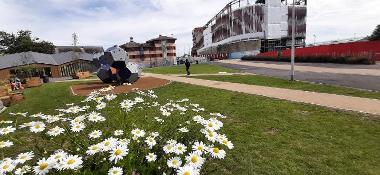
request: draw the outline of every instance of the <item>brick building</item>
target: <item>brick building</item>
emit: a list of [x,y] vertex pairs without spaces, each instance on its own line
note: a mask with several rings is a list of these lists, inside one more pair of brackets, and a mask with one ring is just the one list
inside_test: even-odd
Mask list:
[[152,67],[172,65],[176,63],[176,46],[175,44],[176,38],[165,36],[159,35],[159,37],[150,40],[145,43],[140,43],[134,42],[133,37],[131,37],[129,42],[120,46],[123,49],[128,52],[129,57],[129,61],[139,63],[146,67]]

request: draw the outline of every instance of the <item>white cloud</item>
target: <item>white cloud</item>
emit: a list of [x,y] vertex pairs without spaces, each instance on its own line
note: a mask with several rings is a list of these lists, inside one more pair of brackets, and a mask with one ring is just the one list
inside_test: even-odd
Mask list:
[[[195,27],[202,26],[227,4],[230,0],[106,0],[25,0],[21,1],[5,0],[0,0],[0,18],[1,30],[12,32],[22,29],[32,30],[34,35],[42,39],[51,41],[57,45],[68,45],[72,43],[71,34],[75,32],[79,35],[80,45],[102,45],[106,47],[127,42],[131,36],[135,37],[135,41],[142,42],[162,34],[167,35],[173,34],[177,39],[177,49],[178,55],[182,55],[184,51],[189,51],[192,44],[191,30]],[[307,36],[307,41],[312,42],[314,33],[317,37],[317,41],[332,40],[353,37],[355,32],[357,36],[365,36],[370,34],[379,21],[380,11],[374,9],[380,6],[380,1],[348,0],[313,0],[308,3]]]

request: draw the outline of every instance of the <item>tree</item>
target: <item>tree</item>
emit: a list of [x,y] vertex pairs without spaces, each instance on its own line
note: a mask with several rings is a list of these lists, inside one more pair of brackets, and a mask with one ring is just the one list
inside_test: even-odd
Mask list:
[[39,38],[32,38],[32,32],[27,30],[19,30],[16,35],[14,34],[7,33],[3,31],[0,31],[0,54],[10,54],[24,52],[30,51],[43,53],[52,54],[54,51],[55,46],[50,42],[46,41],[39,41]]
[[380,24],[378,25],[377,26],[375,30],[374,30],[371,36],[370,35],[368,39],[372,41],[376,40],[380,40]]

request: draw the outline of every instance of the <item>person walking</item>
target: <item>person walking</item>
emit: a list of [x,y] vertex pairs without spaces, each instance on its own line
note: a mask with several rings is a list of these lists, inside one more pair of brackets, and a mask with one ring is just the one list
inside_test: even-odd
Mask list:
[[190,63],[187,58],[185,61],[186,70],[188,77],[190,74],[189,69],[191,64]]

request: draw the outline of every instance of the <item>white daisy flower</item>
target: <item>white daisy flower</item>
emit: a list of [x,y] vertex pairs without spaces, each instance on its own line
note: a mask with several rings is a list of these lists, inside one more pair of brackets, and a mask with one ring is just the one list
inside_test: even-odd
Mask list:
[[156,161],[157,157],[157,155],[153,153],[150,153],[145,157],[148,162],[152,162]]
[[38,133],[44,131],[46,126],[43,122],[32,122],[30,127],[30,131],[34,133]]
[[155,120],[160,123],[164,123],[164,120],[158,117],[154,117]]
[[204,124],[205,123],[205,119],[199,115],[193,117],[193,121],[194,121],[200,124]]
[[46,118],[46,122],[49,123],[53,123],[58,121],[61,120],[60,116],[48,116],[50,117]]
[[234,147],[233,143],[230,141],[228,139],[224,134],[220,134],[222,135],[218,135],[218,141],[219,143],[224,145],[228,147],[228,149],[233,149]]
[[118,143],[119,145],[124,146],[128,146],[130,142],[130,140],[128,139],[120,139]]
[[180,167],[177,171],[177,175],[199,175],[199,170],[195,168],[194,167],[189,165],[184,165],[186,166]]
[[6,135],[10,133],[12,133],[17,129],[11,126],[7,126],[9,127],[1,128],[0,131],[0,135]]
[[164,145],[163,149],[166,154],[174,153],[175,151],[175,144],[167,144],[165,145]]
[[140,97],[135,97],[134,101],[137,103],[141,103],[144,102],[144,99]]
[[184,144],[181,143],[177,143],[175,146],[174,153],[178,155],[185,153],[187,148]]
[[102,133],[100,130],[96,130],[92,131],[91,134],[90,132],[88,136],[90,137],[88,138],[95,139],[101,137]]
[[31,160],[34,156],[34,154],[32,150],[31,152],[21,153],[17,156],[16,162],[19,163],[23,164],[24,163],[29,160]]
[[185,127],[183,127],[177,130],[181,131],[179,132],[186,133],[190,131]]
[[42,159],[37,162],[37,166],[35,166],[34,165],[33,170],[36,175],[44,175],[48,173],[51,168],[52,170],[53,166],[52,162],[49,161],[44,158]]
[[169,140],[165,143],[174,145],[178,142],[176,140],[171,139]]
[[181,158],[177,157],[172,157],[174,158],[170,158],[167,162],[168,167],[172,168],[176,168],[176,169],[180,167],[182,164]]
[[71,131],[76,132],[80,132],[85,128],[85,124],[83,123],[72,123],[71,126]]
[[203,155],[201,154],[209,148],[202,142],[203,141],[199,142],[198,141],[194,143],[192,147],[193,151],[200,155]]
[[103,117],[100,113],[92,112],[87,116],[87,117],[89,121],[96,123],[98,122],[102,122],[106,120],[105,117]]
[[16,166],[12,160],[11,162],[11,158],[10,160],[6,161],[3,160],[0,164],[0,173],[5,174],[9,173],[9,172],[13,171]]
[[97,144],[89,146],[87,152],[86,150],[86,154],[90,155],[94,155],[100,152],[101,150],[101,145]]
[[137,128],[135,130],[134,128],[131,132],[131,134],[134,134],[132,135],[138,138],[146,136],[145,135],[145,131]]
[[105,140],[102,143],[101,141],[102,151],[109,151],[115,148],[118,144],[118,139],[112,138],[112,137]]
[[123,109],[127,112],[129,112],[131,109],[135,104],[135,102],[130,100],[123,100],[120,104],[122,109]]
[[67,155],[67,153],[62,150],[59,150],[57,151],[48,158],[49,161],[57,163],[58,162],[62,161]]
[[114,131],[114,133],[115,136],[120,136],[124,134],[124,131],[122,130],[118,130]]
[[210,141],[214,143],[218,138],[218,134],[217,133],[213,131],[207,130],[202,129],[201,132],[206,135],[204,136]]
[[123,173],[123,169],[119,167],[113,167],[108,171],[108,175],[122,175]]
[[83,158],[77,155],[69,155],[67,156],[61,161],[62,169],[69,169],[76,170],[82,167],[82,163],[83,163],[82,159]]
[[158,137],[159,135],[159,133],[157,132],[153,132],[149,135],[152,136],[154,138]]
[[208,130],[212,131],[216,131],[220,129],[223,125],[224,124],[216,119],[211,119],[207,120],[204,124],[204,127]]
[[106,107],[106,103],[104,102],[100,102],[102,103],[97,104],[96,109],[99,110],[104,109]]
[[211,155],[211,157],[220,159],[224,159],[224,158],[226,154],[226,152],[224,150],[220,149],[217,147],[212,147],[214,148],[210,148],[208,151]]
[[12,142],[8,140],[6,141],[0,141],[0,148],[10,147],[13,146],[13,142]]
[[94,99],[97,103],[101,103],[103,101],[104,97],[97,97]]
[[192,166],[196,168],[200,168],[203,164],[205,162],[205,158],[203,158],[195,152],[191,153],[186,157],[186,159],[187,163]]
[[82,115],[80,116],[79,116],[75,118],[70,122],[72,123],[79,123],[84,121],[86,117],[87,116]]
[[55,136],[54,137],[62,134],[65,130],[64,129],[57,126],[51,129],[47,132],[47,135],[51,136]]
[[105,97],[105,98],[107,101],[111,101],[115,99],[116,97],[117,99],[117,96],[113,94],[107,94]]
[[31,167],[27,165],[24,166],[20,168],[17,168],[14,173],[16,174],[14,175],[23,175],[29,173],[31,171]]
[[154,145],[155,146],[157,144],[155,139],[152,137],[147,137],[145,141],[145,142],[149,147],[149,149],[152,149]]
[[117,147],[113,149],[110,153],[111,154],[109,158],[110,161],[114,161],[114,163],[117,163],[118,161],[123,159],[128,153],[129,149],[127,147],[123,146],[117,146]]

